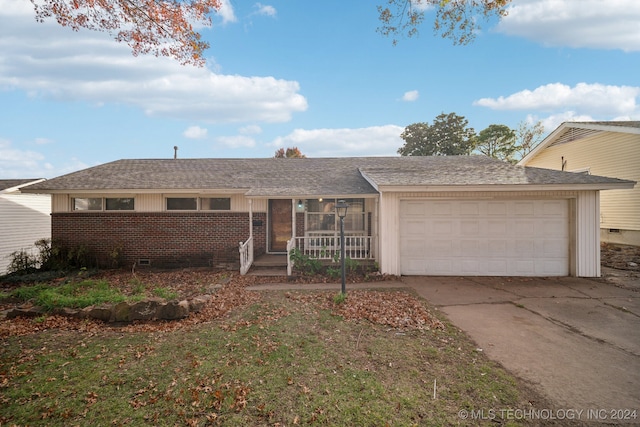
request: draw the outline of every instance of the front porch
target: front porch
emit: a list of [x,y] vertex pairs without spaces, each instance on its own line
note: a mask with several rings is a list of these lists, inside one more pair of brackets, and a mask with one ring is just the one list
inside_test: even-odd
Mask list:
[[[292,275],[293,263],[290,256],[294,253],[320,260],[323,264],[339,263],[341,246],[340,237],[341,220],[343,222],[344,232],[345,258],[361,263],[374,264],[377,254],[377,203],[376,199],[355,198],[347,199],[348,210],[342,218],[337,215],[336,206],[338,200],[334,198],[300,199],[269,199],[260,201],[259,210],[266,209],[266,221],[253,222],[253,200],[249,199],[249,238],[239,244],[240,271],[242,275],[259,271],[269,275],[281,275],[280,269],[284,269],[287,276]],[[263,234],[254,235],[254,229],[259,233]]]
[[[294,264],[291,258],[292,251],[296,250],[305,255],[327,264],[339,262],[340,256],[340,237],[335,235],[323,235],[317,234],[310,237],[297,237],[290,239],[287,243],[287,252],[283,254],[262,254],[254,259],[253,252],[252,238],[240,245],[240,271],[242,275],[247,274],[267,276],[292,275]],[[363,264],[371,265],[375,262],[373,236],[354,235],[345,235],[345,257]]]

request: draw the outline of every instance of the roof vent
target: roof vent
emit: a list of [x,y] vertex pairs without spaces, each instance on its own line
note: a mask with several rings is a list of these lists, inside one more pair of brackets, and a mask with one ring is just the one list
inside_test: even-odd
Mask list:
[[174,159],[177,159],[177,156],[178,146],[174,146],[173,149],[174,147]]
[[549,147],[558,145],[572,141],[584,138],[590,137],[603,132],[599,130],[575,128],[571,127],[566,129],[564,133],[556,139],[557,140]]

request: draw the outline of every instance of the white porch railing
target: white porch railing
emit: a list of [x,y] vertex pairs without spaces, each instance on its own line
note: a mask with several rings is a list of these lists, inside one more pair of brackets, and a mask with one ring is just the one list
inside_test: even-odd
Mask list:
[[245,275],[249,270],[253,262],[254,258],[253,242],[253,238],[251,235],[246,242],[239,242],[240,264],[240,274]]
[[[287,242],[287,274],[291,277],[293,268],[293,262],[291,259],[291,253],[294,248],[300,251],[301,253],[310,257],[322,260],[333,260],[340,257],[340,235],[315,234],[303,237],[297,237],[293,238]],[[355,260],[371,259],[375,259],[373,239],[373,236],[355,235],[345,235],[345,257]]]

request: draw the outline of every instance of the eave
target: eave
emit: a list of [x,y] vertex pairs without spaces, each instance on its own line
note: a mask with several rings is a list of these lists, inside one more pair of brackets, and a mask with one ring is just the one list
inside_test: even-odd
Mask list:
[[427,193],[450,192],[519,192],[562,191],[595,191],[608,190],[631,189],[635,186],[635,181],[624,181],[626,182],[614,183],[590,184],[537,184],[533,185],[525,184],[499,185],[428,185],[406,186],[379,186],[378,189],[381,193],[388,192],[422,192]]

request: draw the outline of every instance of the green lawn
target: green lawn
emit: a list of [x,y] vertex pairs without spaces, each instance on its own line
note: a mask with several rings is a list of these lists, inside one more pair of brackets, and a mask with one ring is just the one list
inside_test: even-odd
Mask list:
[[[473,411],[529,408],[530,402],[540,399],[484,355],[460,331],[442,319],[443,328],[398,328],[362,319],[348,319],[335,313],[344,305],[357,302],[358,293],[351,293],[344,304],[336,304],[333,294],[317,292],[265,292],[223,315],[180,324],[141,325],[134,327],[93,326],[82,329],[48,329],[18,336],[5,336],[0,343],[0,425],[93,426],[125,425],[198,426],[213,425],[236,426],[345,425],[355,426],[468,425],[519,425],[519,420],[464,419],[459,416],[461,410]],[[46,320],[39,318],[21,322],[32,322],[35,327]]]

